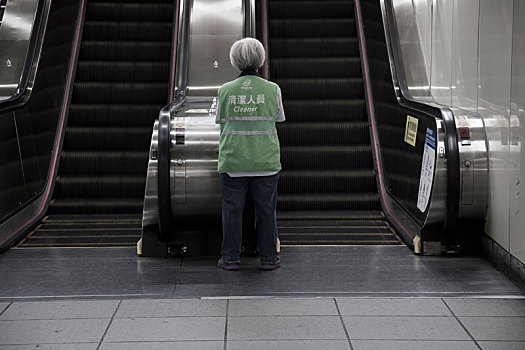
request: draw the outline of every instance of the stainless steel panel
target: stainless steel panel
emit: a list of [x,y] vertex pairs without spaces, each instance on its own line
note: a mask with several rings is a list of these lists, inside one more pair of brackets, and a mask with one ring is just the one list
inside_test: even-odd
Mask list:
[[231,65],[229,57],[229,49],[234,42],[242,38],[242,35],[200,35],[191,37],[188,76],[187,96],[216,96],[218,88],[225,82],[232,80],[239,74]]
[[238,0],[194,0],[191,15],[189,42],[189,60],[187,89],[186,96],[216,96],[217,89],[225,82],[231,80],[239,74],[231,65],[229,57],[229,50],[232,44],[243,37],[245,24],[244,1]]
[[157,178],[158,170],[157,161],[158,153],[157,155],[158,135],[158,121],[156,121],[153,127],[148,164],[147,175],[145,187],[145,195],[143,207],[142,225],[143,229],[147,229],[151,227],[157,227],[159,214],[158,209],[158,176]]
[[[511,166],[510,175],[510,194],[511,198],[510,217],[510,253],[525,264],[525,235],[524,231],[525,223],[525,199],[525,177],[525,2],[521,1],[514,1],[513,22],[513,40],[511,96],[510,129],[511,138],[510,151],[510,162]],[[525,272],[523,270],[522,277]]]
[[170,186],[173,192],[173,196],[175,203],[180,204],[186,203],[186,165],[187,161],[180,159],[172,159],[171,162],[170,169],[171,175],[170,173],[171,182]]
[[[215,123],[215,116],[213,109],[214,98],[203,97],[193,98],[189,97],[186,101],[182,110],[175,114],[171,127],[171,168],[173,172],[171,194],[172,192],[172,216],[176,222],[186,221],[190,218],[198,217],[204,221],[217,219],[221,212],[221,195],[219,177],[217,170],[218,150],[220,134],[220,126]],[[184,143],[176,143],[178,133],[184,136]],[[184,172],[185,176],[184,180],[179,177]]]
[[22,72],[28,51],[38,1],[30,0],[20,0],[14,1],[10,0],[7,4],[2,24],[0,27],[0,101],[8,99],[19,92],[19,85]]
[[[460,167],[462,182],[459,212],[459,218],[484,218],[486,213],[486,209],[488,197],[488,154],[487,150],[485,126],[480,115],[456,108],[452,108],[456,120],[456,124],[458,132],[460,163]],[[470,137],[462,140],[460,131],[460,128],[468,128]]]
[[402,60],[401,65],[403,68],[403,79],[400,83],[400,88],[403,89],[403,96],[424,101],[428,101],[428,99],[431,95],[430,88],[430,80],[427,74],[427,66],[426,68],[421,43],[421,39],[415,16],[416,10],[412,1],[392,1],[397,31],[397,35],[399,42],[394,44],[400,46]]

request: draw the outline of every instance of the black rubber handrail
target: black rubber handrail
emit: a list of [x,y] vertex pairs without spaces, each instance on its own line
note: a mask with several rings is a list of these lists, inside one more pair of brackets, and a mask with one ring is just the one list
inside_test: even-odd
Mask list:
[[45,6],[43,5],[49,0],[39,0],[37,6],[33,26],[27,52],[22,70],[21,78],[16,93],[8,99],[0,101],[0,112],[19,106],[27,101],[18,101],[25,93],[29,82],[29,78],[32,70],[33,63],[37,49],[42,40],[38,40],[41,30],[43,31],[42,24]]
[[169,241],[172,227],[171,212],[170,177],[170,129],[171,119],[169,106],[162,108],[159,116],[158,135],[158,172],[157,176],[159,223],[159,231],[158,236],[159,240],[164,242]]
[[444,230],[445,236],[448,239],[455,229],[458,220],[460,195],[460,166],[458,142],[455,120],[454,116],[450,113],[447,112],[442,114],[443,118],[443,123],[445,134],[445,149],[447,157],[447,205],[446,212],[447,212]]

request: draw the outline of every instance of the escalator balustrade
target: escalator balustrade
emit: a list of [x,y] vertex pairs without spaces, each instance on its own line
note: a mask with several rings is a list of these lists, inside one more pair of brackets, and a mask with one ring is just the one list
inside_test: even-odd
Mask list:
[[58,174],[49,210],[41,225],[23,242],[22,247],[61,246],[128,246],[135,245],[140,236],[141,218],[151,127],[160,110],[167,102],[169,90],[169,63],[171,51],[174,6],[172,0],[144,1],[109,1],[88,1],[77,69]]

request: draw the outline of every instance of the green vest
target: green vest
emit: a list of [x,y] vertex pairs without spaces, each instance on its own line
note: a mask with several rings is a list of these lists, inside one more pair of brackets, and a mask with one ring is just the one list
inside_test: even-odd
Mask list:
[[221,130],[219,149],[218,169],[219,173],[232,172],[250,172],[277,171],[281,170],[279,142],[275,125],[276,117],[277,85],[262,78],[252,75],[245,75],[223,85],[218,91],[219,115]]

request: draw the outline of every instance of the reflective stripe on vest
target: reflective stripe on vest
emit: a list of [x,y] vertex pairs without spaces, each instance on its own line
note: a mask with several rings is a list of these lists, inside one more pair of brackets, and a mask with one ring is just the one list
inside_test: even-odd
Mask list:
[[277,131],[247,131],[242,130],[238,131],[225,131],[220,135],[277,135]]
[[236,116],[234,117],[227,117],[220,119],[220,122],[221,124],[229,121],[238,121],[257,120],[269,121],[273,121],[276,119],[273,117],[253,116],[240,117],[242,116]]

